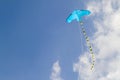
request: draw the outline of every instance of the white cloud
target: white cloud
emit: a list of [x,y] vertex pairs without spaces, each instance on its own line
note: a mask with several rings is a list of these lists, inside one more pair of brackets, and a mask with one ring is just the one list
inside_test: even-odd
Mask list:
[[57,61],[53,64],[52,71],[50,78],[52,80],[63,80],[61,77],[61,68],[59,64],[59,61]]
[[73,68],[74,72],[77,72],[79,77],[79,79],[77,80],[120,80],[120,75],[119,77],[120,71],[120,0],[95,0],[90,2],[89,2],[87,6],[88,10],[92,11],[92,15],[90,16],[94,17],[94,21],[93,19],[94,28],[98,31],[96,31],[93,37],[94,39],[92,40],[94,47],[95,54],[96,56],[96,60],[94,72],[90,71],[90,63],[88,59],[90,58],[89,55],[89,53],[85,53],[85,54],[80,56],[78,62],[74,63]]

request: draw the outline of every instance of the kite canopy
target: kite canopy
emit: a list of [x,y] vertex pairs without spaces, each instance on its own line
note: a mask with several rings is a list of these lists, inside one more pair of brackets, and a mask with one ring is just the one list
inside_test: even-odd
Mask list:
[[82,19],[81,18],[86,15],[89,15],[91,12],[88,10],[74,10],[68,17],[66,21],[69,23],[76,19],[78,21],[82,21]]

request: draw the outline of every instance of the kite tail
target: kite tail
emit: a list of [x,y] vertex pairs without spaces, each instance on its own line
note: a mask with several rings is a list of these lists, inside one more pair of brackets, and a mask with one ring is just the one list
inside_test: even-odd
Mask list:
[[95,55],[94,55],[92,47],[90,43],[89,38],[86,33],[85,28],[83,26],[83,22],[80,22],[81,28],[82,26],[82,31],[84,35],[86,42],[90,52],[92,61],[91,66],[91,70],[93,70],[95,63]]

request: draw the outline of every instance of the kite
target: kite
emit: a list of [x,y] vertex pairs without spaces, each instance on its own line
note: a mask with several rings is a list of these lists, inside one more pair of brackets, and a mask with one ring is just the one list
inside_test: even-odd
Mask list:
[[72,12],[67,19],[68,24],[69,23],[76,19],[77,21],[81,22],[82,21],[82,17],[86,15],[89,15],[91,12],[88,10],[76,10]]
[[84,36],[88,47],[91,55],[91,61],[92,59],[91,66],[91,70],[93,70],[95,62],[95,56],[93,52],[92,46],[91,46],[89,38],[86,33],[85,29],[83,25],[82,18],[84,16],[89,15],[92,13],[88,10],[74,10],[68,17],[66,20],[69,24],[70,23],[74,20],[77,20],[79,23],[80,21],[80,23],[82,30]]

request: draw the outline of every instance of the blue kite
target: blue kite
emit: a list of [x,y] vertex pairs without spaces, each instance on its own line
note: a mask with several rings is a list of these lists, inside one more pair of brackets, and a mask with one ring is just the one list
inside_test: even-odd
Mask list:
[[76,19],[77,21],[81,22],[82,21],[82,17],[86,15],[89,15],[91,12],[88,10],[74,10],[68,17],[66,21],[69,23]]
[[91,70],[93,70],[95,62],[95,57],[92,47],[90,43],[89,37],[88,37],[82,22],[82,17],[88,15],[92,13],[88,10],[74,10],[68,17],[66,21],[69,23],[76,19],[79,23],[80,21],[81,28],[83,29],[81,29],[85,38],[86,42],[90,52],[91,56],[91,61],[92,59],[91,66]]

